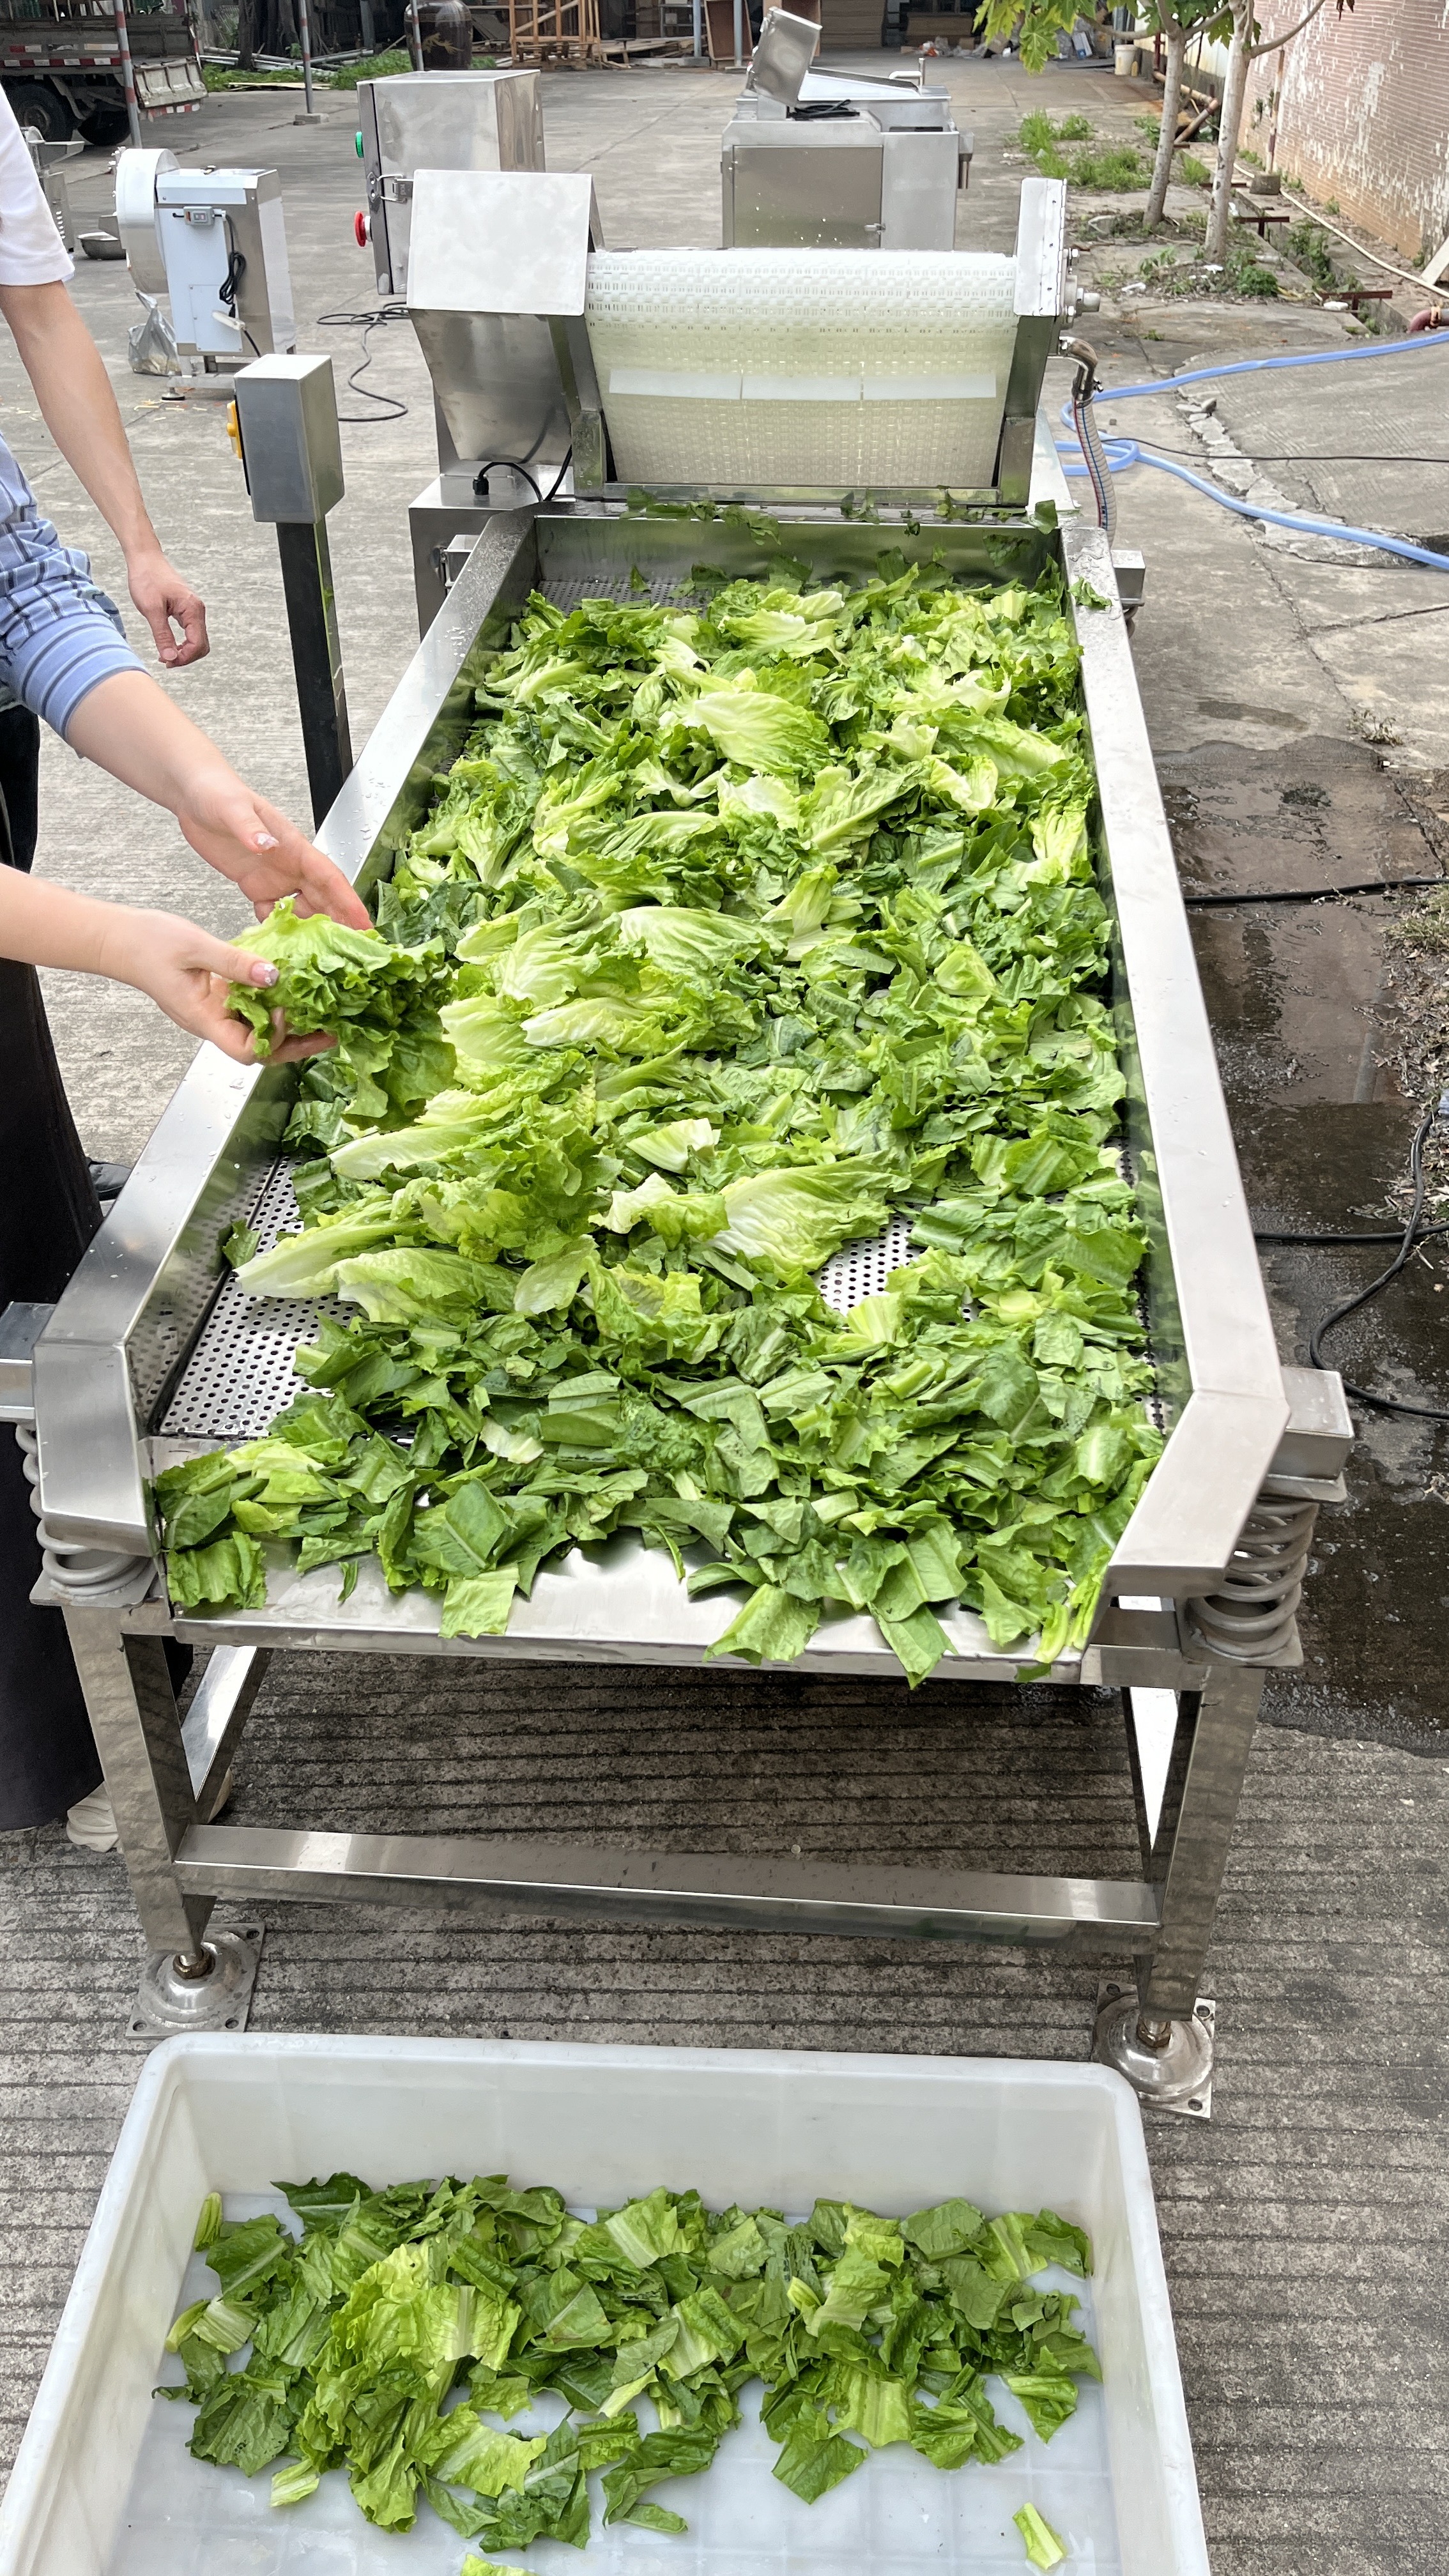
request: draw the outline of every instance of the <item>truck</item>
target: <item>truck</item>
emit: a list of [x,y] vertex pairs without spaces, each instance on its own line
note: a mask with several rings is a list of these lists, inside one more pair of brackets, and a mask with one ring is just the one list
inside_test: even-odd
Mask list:
[[[78,133],[88,143],[105,146],[125,141],[128,123],[119,39],[111,0],[0,0],[0,80],[19,123],[37,130],[44,141],[62,142]],[[206,94],[194,31],[182,0],[129,0],[126,16],[138,106],[143,114],[186,112],[202,105]]]

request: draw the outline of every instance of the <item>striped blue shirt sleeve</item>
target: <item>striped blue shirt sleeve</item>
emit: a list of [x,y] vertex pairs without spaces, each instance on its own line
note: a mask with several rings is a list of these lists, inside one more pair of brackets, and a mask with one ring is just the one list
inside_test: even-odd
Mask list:
[[141,662],[124,637],[118,610],[94,581],[86,554],[63,546],[53,525],[41,516],[25,476],[5,443],[0,439],[0,692],[28,707],[64,737],[81,701],[103,680],[118,672],[142,670]]

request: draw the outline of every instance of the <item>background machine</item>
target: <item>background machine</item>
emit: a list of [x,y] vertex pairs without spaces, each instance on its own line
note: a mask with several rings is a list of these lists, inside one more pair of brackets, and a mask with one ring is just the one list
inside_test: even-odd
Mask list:
[[968,184],[973,137],[954,126],[948,91],[924,87],[924,65],[883,76],[828,76],[809,69],[821,32],[814,22],[775,8],[767,12],[749,74],[722,142],[722,239],[725,247],[847,247],[950,252],[954,247],[958,193]]
[[358,82],[358,151],[362,162],[366,205],[355,217],[356,238],[373,249],[378,293],[385,299],[406,293],[414,175],[419,168],[446,170],[544,170],[545,157],[538,73],[529,69],[479,72],[405,74]]
[[116,205],[119,232],[134,284],[145,297],[168,296],[176,348],[182,356],[199,359],[204,373],[243,366],[250,360],[295,347],[294,310],[279,178],[275,170],[232,169],[182,170],[170,150],[129,149],[117,156]]
[[[1039,404],[1044,371],[1072,308],[1059,183],[1025,183],[1016,255],[751,250],[612,254],[599,247],[588,179],[471,168],[415,172],[407,291],[461,473],[522,477],[459,546],[419,650],[318,836],[364,891],[384,879],[473,721],[475,673],[533,590],[563,605],[592,594],[678,597],[700,559],[758,577],[781,547],[823,581],[867,577],[884,549],[968,578],[1059,574],[1080,645],[1082,701],[1098,774],[1100,886],[1114,919],[1113,1002],[1128,1082],[1124,1148],[1149,1240],[1144,1295],[1166,1445],[1109,1565],[1094,1634],[1052,1665],[1052,1681],[1126,1693],[1139,1809],[1141,1870],[1119,1878],[890,1869],[541,1843],[212,1824],[219,1789],[272,1650],[695,1665],[732,1613],[715,1593],[691,1600],[665,1560],[625,1537],[542,1574],[500,1638],[443,1639],[435,1596],[390,1593],[374,1565],[340,1601],[335,1571],[275,1570],[262,1608],[201,1618],[168,1600],[148,1485],[162,1465],[260,1432],[295,1387],[291,1356],[313,1310],[243,1297],[220,1248],[238,1222],[267,1240],[296,1219],[289,1162],[278,1150],[296,1075],[200,1054],[32,1353],[0,1365],[0,1394],[33,1450],[49,1597],[64,1608],[152,1957],[132,2028],[238,2027],[245,2019],[256,1941],[207,1929],[216,1903],[303,1899],[624,1917],[781,1931],[1041,1943],[1137,1961],[1099,2025],[1098,2049],[1159,2104],[1201,2115],[1210,2101],[1212,2017],[1198,1990],[1265,1671],[1301,1661],[1294,1616],[1319,1503],[1337,1498],[1351,1430],[1335,1378],[1280,1368],[1105,535],[1074,511]],[[890,1677],[891,1657],[870,1621],[844,1613],[821,1627],[796,1670]],[[943,1679],[1010,1682],[1020,1663],[964,1607],[948,1613]],[[909,1256],[904,1225],[828,1265],[821,1293],[843,1308]],[[182,1727],[162,1651],[169,1636],[215,1650]],[[1151,1758],[1148,1711],[1168,1712],[1160,1761]]]

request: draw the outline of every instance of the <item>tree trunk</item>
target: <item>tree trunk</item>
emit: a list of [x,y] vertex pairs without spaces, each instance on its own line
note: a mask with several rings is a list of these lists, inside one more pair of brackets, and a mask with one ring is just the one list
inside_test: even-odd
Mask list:
[[1147,229],[1155,228],[1163,218],[1167,190],[1171,177],[1185,61],[1187,30],[1176,22],[1168,20],[1163,25],[1166,55],[1161,127],[1145,217]]
[[1246,95],[1251,41],[1251,0],[1234,0],[1234,24],[1220,110],[1218,157],[1204,255],[1208,263],[1224,264],[1226,259],[1235,165]]
[[238,69],[247,72],[255,71],[255,0],[239,0],[237,35]]

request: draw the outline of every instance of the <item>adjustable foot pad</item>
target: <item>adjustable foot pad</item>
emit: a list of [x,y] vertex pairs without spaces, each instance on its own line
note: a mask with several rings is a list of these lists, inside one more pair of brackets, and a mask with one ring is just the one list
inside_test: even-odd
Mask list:
[[1153,2048],[1138,2037],[1139,2005],[1136,1989],[1131,1983],[1107,1981],[1100,1986],[1092,2058],[1113,2067],[1133,2086],[1143,2103],[1180,2116],[1207,2120],[1211,2114],[1216,2005],[1210,1998],[1198,1998],[1192,2019],[1170,2021],[1166,2047]]
[[242,2031],[246,2026],[264,1938],[261,1926],[242,1930],[210,1929],[200,1947],[214,1961],[209,1973],[200,1977],[183,1975],[174,1952],[154,1953],[148,1960],[129,2020],[129,2034],[136,2037],[163,2038],[187,2031]]

